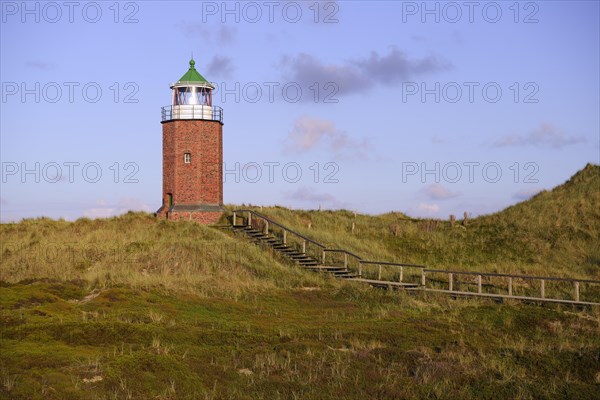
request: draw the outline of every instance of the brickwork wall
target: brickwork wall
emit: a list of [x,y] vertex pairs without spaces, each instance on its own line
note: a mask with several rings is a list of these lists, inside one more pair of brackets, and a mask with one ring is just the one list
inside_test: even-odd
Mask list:
[[[218,205],[223,205],[223,188],[222,169],[223,157],[222,124],[216,121],[198,120],[173,120],[162,123],[163,129],[163,203],[166,207],[161,208],[160,214],[164,214],[168,209],[170,193],[173,197],[173,204],[180,205],[199,205],[203,204]],[[215,216],[203,216],[212,212],[193,212],[193,219],[203,223],[207,220],[213,220]],[[191,163],[184,163],[184,153],[191,153]],[[175,219],[175,215],[169,215],[169,219]],[[180,216],[176,218],[190,219]]]

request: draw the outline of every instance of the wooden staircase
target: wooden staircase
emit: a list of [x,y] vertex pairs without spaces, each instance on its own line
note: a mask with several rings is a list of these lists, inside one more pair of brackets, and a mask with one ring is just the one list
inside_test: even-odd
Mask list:
[[233,210],[229,223],[234,232],[242,234],[253,242],[271,249],[285,259],[305,269],[330,275],[334,277],[368,284],[375,287],[447,294],[456,297],[468,297],[491,298],[498,300],[508,299],[540,303],[547,302],[567,304],[600,306],[600,281],[594,280],[469,271],[462,271],[442,269],[430,269],[423,265],[378,261],[368,261],[347,250],[330,248],[269,218],[253,210]]
[[350,279],[353,278],[359,278],[359,274],[351,273],[347,267],[328,265],[320,265],[320,262],[314,257],[285,243],[271,234],[267,234],[263,230],[257,229],[249,225],[232,225],[234,230],[243,234],[251,241],[255,243],[264,245],[272,249],[286,259],[298,265],[302,268],[316,272],[320,272],[330,274],[338,278]]

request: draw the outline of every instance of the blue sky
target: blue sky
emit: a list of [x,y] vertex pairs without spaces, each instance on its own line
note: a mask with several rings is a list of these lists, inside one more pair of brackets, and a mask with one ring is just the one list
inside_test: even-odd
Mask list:
[[1,137],[2,181],[0,218],[5,221],[44,215],[55,218],[104,217],[132,210],[155,211],[160,205],[162,184],[160,107],[170,104],[170,84],[186,72],[192,51],[199,71],[217,86],[214,103],[224,109],[225,202],[229,204],[281,205],[297,208],[344,208],[366,213],[402,211],[414,216],[446,218],[467,211],[474,216],[496,211],[562,183],[589,162],[600,163],[599,2],[459,2],[323,1],[292,2],[179,2],[175,1],[109,2],[1,2]]

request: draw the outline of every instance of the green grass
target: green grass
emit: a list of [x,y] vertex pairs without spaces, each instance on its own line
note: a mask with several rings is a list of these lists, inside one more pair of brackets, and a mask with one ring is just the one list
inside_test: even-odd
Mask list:
[[400,292],[388,293],[354,285],[311,290],[277,288],[265,294],[248,293],[237,300],[215,296],[210,298],[188,294],[116,287],[99,291],[97,297],[85,302],[70,297],[79,292],[79,299],[86,293],[81,283],[35,282],[2,286],[2,354],[0,367],[3,398],[81,398],[243,399],[412,398],[580,398],[597,398],[600,393],[600,313],[565,308],[455,300],[442,297],[415,297]]
[[397,211],[375,216],[356,214],[348,210],[330,211],[297,211],[279,207],[261,207],[256,210],[302,233],[329,247],[347,249],[368,260],[399,262],[423,264],[431,268],[449,269],[595,279],[600,279],[600,167],[589,164],[564,184],[551,191],[545,191],[526,201],[494,214],[482,216],[468,221],[466,225],[459,220],[453,227],[449,221],[413,219]]
[[[54,221],[42,218],[0,225],[2,242],[0,292],[0,399],[422,399],[585,399],[600,398],[600,309],[567,306],[523,304],[379,290],[304,271],[229,232],[186,222],[165,222],[143,213],[132,213],[103,220]],[[330,246],[348,248],[366,258],[425,263],[429,266],[599,279],[600,167],[588,166],[564,185],[501,212],[472,220],[465,227],[452,226],[446,221],[412,220],[397,212],[378,216],[355,215],[348,211],[293,211],[278,207],[257,210]]]

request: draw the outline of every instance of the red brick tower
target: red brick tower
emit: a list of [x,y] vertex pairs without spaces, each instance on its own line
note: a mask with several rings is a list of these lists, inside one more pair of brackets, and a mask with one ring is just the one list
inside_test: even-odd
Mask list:
[[163,188],[162,205],[157,213],[160,218],[172,220],[191,220],[205,224],[217,223],[223,212],[223,194],[222,171],[223,154],[222,145],[222,108],[212,105],[212,91],[215,87],[196,71],[193,58],[189,63],[189,69],[181,79],[172,85],[172,106],[162,107],[163,147]]

